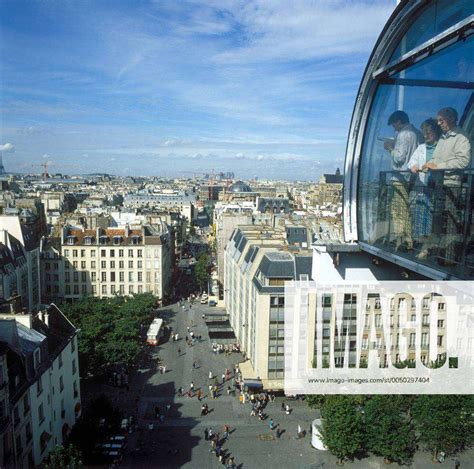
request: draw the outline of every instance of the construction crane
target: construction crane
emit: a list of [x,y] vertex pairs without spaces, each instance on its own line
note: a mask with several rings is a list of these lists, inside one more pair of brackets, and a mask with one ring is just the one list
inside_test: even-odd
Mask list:
[[[33,167],[43,167],[42,176],[43,181],[47,180],[49,176],[48,169],[52,162],[48,161],[39,164],[31,165]],[[77,167],[77,165],[65,164],[61,164],[58,166],[65,167]]]

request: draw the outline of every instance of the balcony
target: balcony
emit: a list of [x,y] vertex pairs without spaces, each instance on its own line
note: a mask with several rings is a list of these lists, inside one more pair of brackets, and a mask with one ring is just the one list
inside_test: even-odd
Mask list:
[[474,279],[474,240],[472,231],[474,188],[474,168],[453,170],[432,170],[427,173],[414,174],[409,171],[383,171],[379,173],[379,182],[371,189],[377,201],[372,213],[374,217],[371,233],[362,233],[361,240],[363,246],[374,247],[387,254],[404,258],[417,265],[421,264],[440,273],[442,278]]

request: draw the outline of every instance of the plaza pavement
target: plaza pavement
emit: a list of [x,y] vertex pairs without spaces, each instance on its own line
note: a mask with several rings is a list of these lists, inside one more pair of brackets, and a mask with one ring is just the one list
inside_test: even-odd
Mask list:
[[[207,398],[209,370],[220,379],[222,373],[242,360],[240,354],[213,354],[202,314],[217,313],[218,309],[198,304],[186,312],[175,305],[162,308],[162,313],[168,317],[167,322],[180,336],[178,343],[169,340],[152,351],[152,359],[138,371],[130,384],[130,391],[120,391],[120,395],[116,397],[116,404],[121,406],[122,410],[138,417],[139,430],[130,435],[127,452],[120,467],[125,468],[222,468],[214,454],[209,452],[209,442],[204,439],[204,429],[209,426],[222,434],[224,424],[230,425],[231,432],[228,442],[222,447],[231,453],[239,468],[269,468],[290,469],[294,468],[321,469],[336,468],[336,460],[330,453],[312,449],[310,442],[310,426],[312,421],[319,416],[319,412],[308,408],[304,401],[289,401],[293,411],[288,417],[281,409],[282,396],[266,406],[265,412],[284,432],[279,439],[268,427],[268,419],[263,422],[250,415],[250,404],[239,404],[238,395],[230,396],[225,392],[214,400]],[[196,392],[200,387],[206,396],[201,402],[207,402],[211,411],[207,416],[200,417],[200,403],[196,397],[190,398],[177,396],[177,390],[181,385],[186,392],[193,380]],[[356,469],[373,469],[385,467],[381,458],[370,457],[344,465]],[[429,454],[418,452],[411,468],[424,469],[440,466],[431,463]],[[202,341],[189,348],[185,343],[186,327],[192,323],[195,336],[202,336]],[[473,452],[460,456],[461,468],[473,467]],[[155,405],[165,414],[167,403],[172,406],[163,423],[159,423],[155,416]],[[156,359],[158,355],[167,368],[166,374],[159,373]],[[298,424],[308,433],[300,440],[296,439]],[[454,468],[454,461],[449,459],[441,466]],[[154,424],[154,430],[147,429],[150,422]],[[197,369],[193,369],[193,362],[197,362]],[[390,467],[399,467],[396,463]]]

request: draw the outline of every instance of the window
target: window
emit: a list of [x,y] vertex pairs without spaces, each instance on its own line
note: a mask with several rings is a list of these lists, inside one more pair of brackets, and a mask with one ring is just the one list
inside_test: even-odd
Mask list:
[[76,366],[76,362],[75,359],[73,359],[72,364],[72,374],[75,375],[77,370]]
[[74,352],[76,348],[75,340],[74,336],[71,341],[71,352]]
[[131,259],[128,263],[128,265],[129,269],[133,269],[133,262]]
[[[472,163],[469,147],[472,141],[474,131],[472,89],[472,70],[465,58],[474,56],[474,39],[472,35],[461,41],[452,40],[447,47],[433,47],[428,53],[420,53],[415,62],[404,62],[399,68],[375,74],[373,101],[365,107],[370,109],[365,129],[359,165],[358,196],[358,237],[362,242],[439,270],[453,273],[461,278],[469,278],[473,274],[462,260],[472,255],[473,244],[468,242],[464,234],[471,236],[470,217],[463,210],[472,191],[469,167]],[[473,2],[439,0],[430,2],[433,6],[431,13],[422,15],[409,30],[394,57],[411,54],[411,49],[474,12]],[[449,134],[434,138],[439,141],[433,155],[434,161],[446,158],[445,166],[410,179],[408,164],[423,139],[422,129],[429,139],[434,134],[426,120],[438,116],[438,111],[448,107],[455,110],[456,127],[451,126],[457,137],[456,163],[449,155],[455,136]],[[394,120],[394,125],[400,125],[398,133],[387,123],[395,111],[404,111],[403,120]],[[428,20],[433,14],[433,22]]]
[[124,257],[124,251],[123,249],[119,249],[119,257]]
[[91,272],[91,281],[94,282],[96,281],[96,272]]
[[128,274],[128,278],[129,282],[133,282],[134,281],[134,277],[133,272],[129,272]]
[[124,285],[120,285],[119,288],[119,292],[122,296],[125,292],[125,287]]
[[91,269],[96,269],[96,261],[91,261]]
[[129,249],[128,251],[128,255],[129,257],[133,257],[133,249]]
[[73,252],[73,257],[78,257],[78,251],[79,250],[75,249],[71,252]]
[[110,261],[110,267],[111,269],[115,269],[115,261]]
[[103,295],[106,295],[107,293],[107,287],[106,285],[102,285],[101,290]]
[[138,272],[138,279],[137,279],[140,283],[142,280],[142,272]]
[[37,381],[36,385],[37,391],[37,396],[38,396],[42,393],[43,389],[42,382],[42,376],[40,376]]
[[422,320],[422,325],[425,326],[429,326],[430,322],[429,320],[429,316],[430,315],[427,314],[423,315]]
[[115,272],[111,272],[110,275],[110,280],[111,282],[115,282]]
[[106,269],[106,261],[101,261],[101,267],[102,269]]
[[28,394],[25,394],[23,398],[23,412],[25,416],[29,411],[30,407],[29,405],[29,401]]
[[438,320],[437,324],[438,326],[438,328],[444,328],[444,320]]
[[74,294],[77,295],[79,294],[79,287],[78,285],[74,285],[73,288]]
[[116,250],[112,249],[110,251],[110,257],[115,257],[115,251]]
[[65,249],[64,251],[64,255],[65,257],[69,257],[69,249]]
[[81,261],[81,269],[85,269],[86,267],[86,263],[85,261]]
[[62,353],[62,351],[58,356],[58,366],[60,369],[63,365]]
[[86,251],[85,249],[81,249],[81,257],[86,257]]
[[415,346],[416,334],[417,333],[410,333],[409,340],[409,347],[413,347]]
[[79,273],[77,272],[73,272],[73,278],[74,282],[78,282],[79,280]]
[[422,333],[421,340],[421,346],[424,347],[428,346],[428,340],[429,336],[428,333]]
[[142,249],[138,249],[137,253],[137,257],[141,258],[142,256]]
[[123,269],[124,267],[124,261],[120,260],[122,261],[119,261],[119,269]]
[[44,421],[45,417],[44,411],[43,404],[41,403],[38,408],[38,413],[40,424]]
[[141,269],[143,264],[141,260],[137,261],[137,268]]
[[36,370],[40,365],[41,363],[41,353],[40,349],[36,349],[34,353],[34,366]]
[[101,281],[105,282],[107,279],[107,273],[105,272],[101,272]]
[[134,293],[134,289],[133,285],[130,285],[129,288],[129,294],[133,294]]
[[73,265],[74,269],[77,269],[78,267],[78,261],[73,261]]
[[114,284],[112,285],[111,286],[111,294],[115,294],[116,292],[116,288]]
[[95,257],[96,255],[96,251],[94,250],[92,250],[90,254],[91,254],[91,257]]
[[77,383],[75,380],[73,383],[73,388],[74,398],[77,398],[79,394],[78,391]]
[[119,272],[119,281],[122,282],[124,281],[124,272]]
[[105,249],[101,249],[101,257],[105,257],[106,255],[106,251]]
[[143,289],[142,285],[139,285],[138,288],[138,292],[139,294],[143,293]]
[[441,335],[437,337],[437,344],[438,346],[442,346],[443,344],[443,335],[442,337]]
[[63,376],[60,376],[59,381],[59,387],[61,393],[64,389],[64,383]]
[[81,278],[82,282],[86,282],[87,280],[87,272],[81,272]]
[[66,285],[65,288],[65,292],[66,294],[70,294],[71,293],[71,289],[70,285]]

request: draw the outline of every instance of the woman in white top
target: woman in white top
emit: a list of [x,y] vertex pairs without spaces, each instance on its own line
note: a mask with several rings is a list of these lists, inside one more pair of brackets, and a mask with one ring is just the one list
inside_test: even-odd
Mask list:
[[432,159],[434,151],[442,133],[435,119],[430,118],[422,123],[421,128],[425,139],[425,143],[419,145],[411,157],[407,165],[409,170],[416,176],[413,188],[410,193],[410,212],[412,219],[413,240],[421,245],[418,258],[426,258],[428,254],[428,237],[432,234],[433,216],[433,212],[435,196],[431,182],[432,176],[429,172],[422,172],[422,167]]

